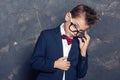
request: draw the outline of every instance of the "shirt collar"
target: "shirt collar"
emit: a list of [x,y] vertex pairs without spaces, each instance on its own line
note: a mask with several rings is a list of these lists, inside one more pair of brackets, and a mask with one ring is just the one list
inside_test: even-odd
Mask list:
[[60,26],[60,29],[61,35],[65,34],[64,25],[64,23],[63,22]]

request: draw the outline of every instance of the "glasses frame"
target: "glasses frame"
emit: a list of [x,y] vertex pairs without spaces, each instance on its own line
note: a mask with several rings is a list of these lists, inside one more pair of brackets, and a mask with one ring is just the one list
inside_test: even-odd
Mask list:
[[[72,22],[71,22],[69,26],[69,30],[74,33],[76,32],[76,37],[81,38],[85,37],[84,34],[85,36],[85,31],[87,30],[79,30],[77,29],[77,25]],[[72,30],[71,27],[73,26],[76,30]],[[77,34],[81,33],[80,34],[80,35]]]

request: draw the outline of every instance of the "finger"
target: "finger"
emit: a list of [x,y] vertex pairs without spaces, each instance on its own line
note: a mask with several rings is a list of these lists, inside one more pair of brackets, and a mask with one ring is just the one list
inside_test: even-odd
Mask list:
[[85,43],[88,44],[90,40],[90,36],[88,35],[86,35],[86,39],[84,39]]
[[67,67],[68,70],[70,67]]
[[80,43],[85,43],[86,39],[84,38],[80,39],[82,38],[79,38]]
[[90,39],[90,37],[88,33],[86,31],[85,33],[85,37],[88,39]]
[[61,57],[60,60],[67,60],[67,57]]
[[65,71],[69,70],[67,69],[63,70]]
[[81,43],[85,43],[90,41],[90,37],[87,32],[86,30],[84,37],[83,37],[79,39]]
[[72,65],[68,64],[67,67],[70,67]]
[[65,63],[70,64],[70,62],[68,61]]
[[67,71],[69,68],[70,67],[67,67],[63,70]]
[[68,65],[67,63],[67,66],[71,66],[70,62]]
[[70,66],[70,63],[65,64],[68,66]]

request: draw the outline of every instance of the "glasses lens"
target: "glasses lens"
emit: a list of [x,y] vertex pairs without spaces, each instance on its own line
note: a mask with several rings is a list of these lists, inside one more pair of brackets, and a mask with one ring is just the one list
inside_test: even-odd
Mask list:
[[69,27],[70,31],[74,32],[78,32],[76,25],[71,22],[70,26]]
[[75,24],[71,22],[71,25],[70,23],[69,29],[71,32],[75,32],[77,37],[81,38],[84,37],[85,32],[86,31],[82,30],[79,31],[76,26],[78,25],[75,25]]
[[79,38],[83,38],[85,34],[85,31],[81,32],[78,36]]

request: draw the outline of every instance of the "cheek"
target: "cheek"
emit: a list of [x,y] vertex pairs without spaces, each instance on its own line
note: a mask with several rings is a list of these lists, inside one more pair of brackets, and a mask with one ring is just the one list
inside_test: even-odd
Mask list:
[[71,32],[77,30],[73,27],[75,26],[70,26],[69,29]]
[[71,36],[75,36],[75,33],[70,31]]
[[77,36],[78,36],[82,33],[78,33]]
[[79,35],[76,33],[78,32],[74,32],[72,33],[74,37]]

